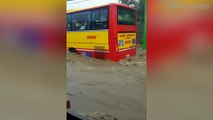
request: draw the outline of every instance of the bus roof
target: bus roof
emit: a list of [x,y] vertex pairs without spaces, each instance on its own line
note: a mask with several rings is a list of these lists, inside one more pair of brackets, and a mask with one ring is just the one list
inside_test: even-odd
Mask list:
[[134,10],[136,9],[131,7],[130,7],[124,4],[116,3],[109,3],[111,4],[107,4],[99,6],[92,7],[83,9],[75,9],[67,10],[67,13],[70,13],[79,11],[83,11],[93,9],[102,7],[109,6],[113,5],[127,8]]
[[69,13],[81,10],[82,9],[71,9],[66,11],[68,12],[66,13]]

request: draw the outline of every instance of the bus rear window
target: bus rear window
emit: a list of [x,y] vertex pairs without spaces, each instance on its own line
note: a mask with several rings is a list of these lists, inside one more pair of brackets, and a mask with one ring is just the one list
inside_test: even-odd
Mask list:
[[135,25],[135,11],[130,9],[118,7],[118,24],[127,25]]

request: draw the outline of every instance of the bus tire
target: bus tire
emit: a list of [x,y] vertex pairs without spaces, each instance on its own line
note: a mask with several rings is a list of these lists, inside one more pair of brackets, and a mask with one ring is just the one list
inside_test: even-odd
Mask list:
[[68,48],[69,52],[73,53],[78,54],[78,51],[74,48],[69,48],[69,50]]

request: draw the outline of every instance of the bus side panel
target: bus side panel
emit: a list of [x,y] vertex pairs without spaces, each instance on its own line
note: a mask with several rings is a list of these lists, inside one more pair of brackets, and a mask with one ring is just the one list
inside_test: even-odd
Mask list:
[[75,48],[78,52],[80,54],[86,56],[97,58],[105,59],[105,55],[109,52],[109,50],[108,36],[109,36],[108,30],[97,30],[95,31],[83,31],[67,32],[67,48]]
[[119,56],[117,56],[116,48],[118,47],[117,45],[117,41],[116,39],[117,37],[115,33],[116,33],[116,24],[114,23],[117,23],[116,14],[115,10],[116,11],[117,10],[115,5],[110,5],[109,8],[109,53],[107,57],[109,57],[107,58],[113,61],[119,61]]

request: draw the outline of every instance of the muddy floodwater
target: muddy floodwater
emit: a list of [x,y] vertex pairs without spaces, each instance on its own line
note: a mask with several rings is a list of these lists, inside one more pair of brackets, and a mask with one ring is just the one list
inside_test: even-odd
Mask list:
[[80,56],[67,52],[67,95],[71,102],[71,108],[78,113],[85,115],[89,115],[97,112],[110,114],[119,120],[145,120],[146,118],[145,113],[146,115],[146,58],[144,53],[141,48],[141,46],[137,46],[137,54],[135,57],[126,59],[116,63],[109,61],[90,58],[84,56]]

